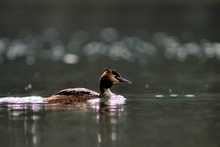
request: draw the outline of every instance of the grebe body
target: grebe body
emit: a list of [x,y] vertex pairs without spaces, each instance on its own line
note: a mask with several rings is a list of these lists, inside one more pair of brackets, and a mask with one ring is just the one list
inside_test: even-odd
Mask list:
[[45,101],[49,103],[66,103],[79,102],[83,102],[90,99],[97,98],[99,97],[99,93],[96,92],[85,88],[67,88],[69,89],[65,89],[58,92],[47,98]]
[[99,81],[99,85],[100,93],[84,88],[70,88],[62,90],[56,93],[49,97],[44,99],[44,102],[53,103],[67,103],[80,102],[84,102],[91,99],[100,98],[102,99],[103,98],[107,99],[111,97],[112,93],[111,94],[110,88],[115,84],[120,82],[131,83],[130,81],[124,78],[122,78],[120,74],[113,69],[105,69],[103,74],[101,76]]

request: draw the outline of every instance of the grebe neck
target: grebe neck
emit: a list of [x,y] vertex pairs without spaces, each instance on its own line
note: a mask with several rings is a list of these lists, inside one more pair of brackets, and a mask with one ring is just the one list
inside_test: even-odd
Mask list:
[[112,88],[113,83],[106,77],[101,77],[99,82],[100,96],[98,97],[102,98],[105,97],[109,97],[112,93],[110,90],[111,86]]
[[103,89],[101,92],[99,97],[102,98],[107,98],[105,97],[109,98],[110,98],[110,97],[112,94],[111,90],[108,88],[107,89]]

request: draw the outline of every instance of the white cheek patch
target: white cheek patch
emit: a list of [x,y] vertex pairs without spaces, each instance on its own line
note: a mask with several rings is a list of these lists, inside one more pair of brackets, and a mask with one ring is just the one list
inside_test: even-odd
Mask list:
[[116,79],[114,75],[111,75],[111,79],[114,85],[115,84],[119,82],[119,81],[120,80]]

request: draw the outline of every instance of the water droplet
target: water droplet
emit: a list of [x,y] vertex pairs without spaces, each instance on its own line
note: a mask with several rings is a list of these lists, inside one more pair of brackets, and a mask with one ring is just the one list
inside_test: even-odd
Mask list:
[[150,87],[149,84],[145,84],[145,88],[149,88]]
[[186,94],[185,97],[191,98],[196,96],[193,94]]
[[161,98],[165,96],[163,95],[158,95],[160,94],[154,96],[157,98]]

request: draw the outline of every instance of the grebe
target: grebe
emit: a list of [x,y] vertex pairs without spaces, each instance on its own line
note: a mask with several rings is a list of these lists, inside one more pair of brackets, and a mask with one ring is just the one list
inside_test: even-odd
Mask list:
[[94,91],[84,88],[70,88],[62,90],[56,93],[49,97],[44,99],[44,102],[53,103],[67,103],[80,102],[84,102],[87,100],[93,99],[96,98],[110,98],[112,94],[110,90],[111,87],[115,84],[120,82],[124,82],[130,84],[132,83],[128,80],[122,77],[121,76],[116,70],[112,69],[105,69],[103,74],[102,74],[100,78],[99,83],[100,94]]

